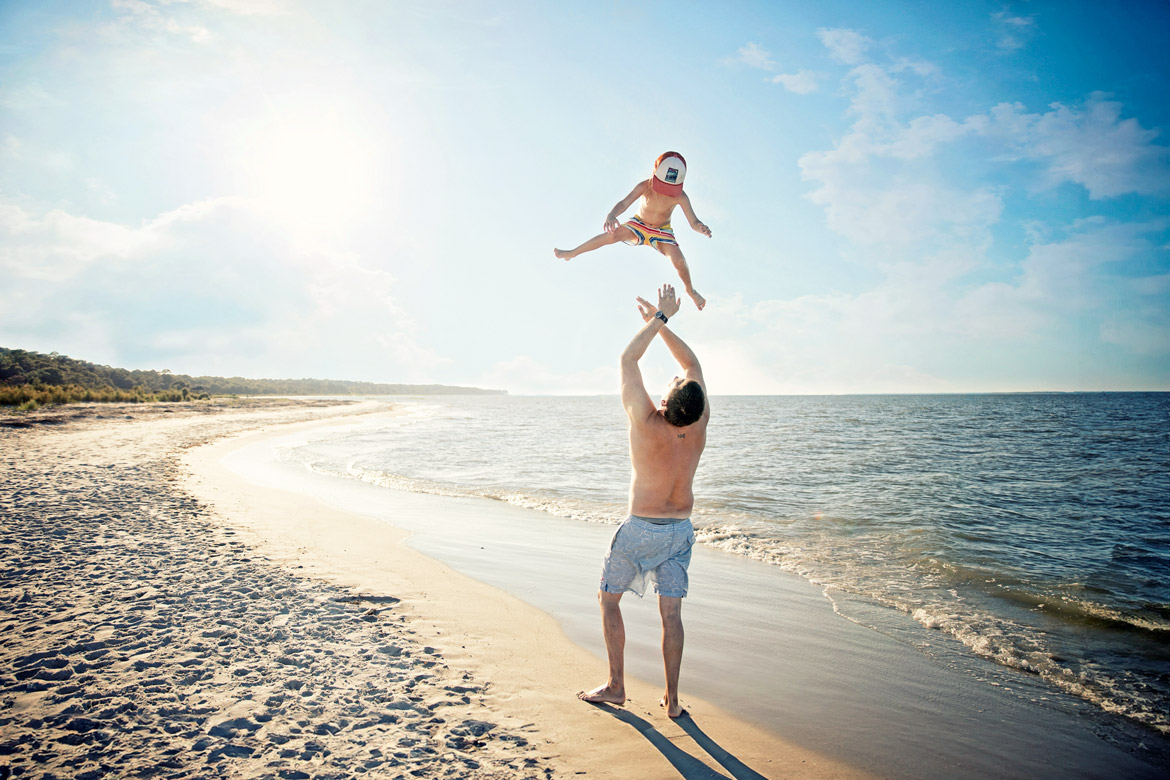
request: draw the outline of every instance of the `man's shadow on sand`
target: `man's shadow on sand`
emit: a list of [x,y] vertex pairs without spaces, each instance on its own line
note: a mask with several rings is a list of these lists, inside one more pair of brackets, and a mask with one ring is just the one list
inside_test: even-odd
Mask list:
[[681,749],[665,736],[651,723],[624,709],[605,703],[592,703],[594,707],[604,710],[617,719],[633,727],[658,749],[685,780],[769,780],[762,775],[748,767],[716,743],[700,729],[689,714],[685,713],[674,721],[705,751],[729,773],[730,777],[714,770],[698,759]]

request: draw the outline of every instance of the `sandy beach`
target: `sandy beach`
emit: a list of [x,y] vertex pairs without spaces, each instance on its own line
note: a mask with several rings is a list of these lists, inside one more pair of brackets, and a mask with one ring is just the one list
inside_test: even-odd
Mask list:
[[0,772],[22,777],[235,777],[650,778],[865,777],[859,769],[791,742],[692,696],[686,702],[694,717],[671,722],[657,709],[658,687],[633,679],[626,708],[584,706],[572,696],[586,682],[603,678],[604,663],[569,638],[549,614],[406,546],[407,532],[390,524],[244,479],[219,464],[228,452],[256,438],[388,411],[385,403],[255,401],[166,406],[82,406],[6,418],[0,429],[4,571],[0,603]]
[[[655,599],[625,598],[628,673],[642,682],[622,714],[638,713],[632,726],[654,725],[653,735],[668,735],[675,778],[689,765],[735,777],[776,776],[777,757],[812,754],[814,767],[826,768],[822,757],[881,776],[908,780],[1059,777],[1091,778],[1158,777],[1164,741],[1061,694],[1041,680],[976,657],[938,632],[924,637],[910,618],[874,612],[787,570],[699,544],[692,563],[692,590],[686,601],[687,647],[682,681],[683,702],[694,715],[676,732],[656,708],[662,672]],[[574,691],[599,683],[605,665],[594,597],[600,558],[614,527],[493,499],[406,490],[306,467],[299,452],[336,452],[328,442],[357,441],[369,446],[407,436],[415,400],[400,398],[394,413],[279,427],[218,442],[191,452],[192,492],[222,504],[211,489],[238,494],[246,509],[238,513],[286,559],[333,577],[346,571],[346,586],[364,585],[388,570],[410,572],[410,581],[384,585],[409,594],[412,583],[431,582],[430,589],[407,600],[441,623],[431,642],[450,660],[479,668],[529,714],[548,704],[539,722],[545,729],[581,713],[563,707]],[[385,526],[407,532],[405,545],[427,556],[385,562],[393,547],[361,559],[368,539],[384,539]],[[710,763],[705,738],[719,733],[715,743],[738,760],[739,776]],[[579,746],[582,723],[574,720],[552,740],[568,756]],[[759,761],[741,738],[751,731],[744,720],[766,731]],[[583,756],[572,756],[571,766],[579,772],[597,752],[587,741]],[[512,605],[502,621],[489,616],[504,593]],[[436,560],[448,566],[442,578],[424,575]],[[629,757],[596,769],[621,774]],[[584,655],[558,644],[562,635],[589,652]],[[551,649],[558,650],[550,666],[537,675]],[[361,541],[345,540],[345,528],[355,529]],[[806,757],[795,775],[811,776]],[[616,734],[607,737],[607,750],[620,743]]]

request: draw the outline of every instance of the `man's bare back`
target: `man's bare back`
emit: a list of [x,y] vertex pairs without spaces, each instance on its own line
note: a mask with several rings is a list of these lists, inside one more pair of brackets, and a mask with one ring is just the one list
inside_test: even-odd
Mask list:
[[[666,421],[660,409],[655,409],[642,420],[630,420],[629,435],[632,472],[629,496],[629,513],[640,516],[664,518],[688,518],[693,508],[693,479],[706,442],[707,413],[698,421],[685,428],[678,428]],[[688,377],[675,377],[667,392],[683,384]]]

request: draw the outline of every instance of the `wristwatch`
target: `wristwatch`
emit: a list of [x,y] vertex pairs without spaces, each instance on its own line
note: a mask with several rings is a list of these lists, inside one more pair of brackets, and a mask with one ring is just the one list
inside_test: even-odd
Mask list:
[[667,324],[668,320],[667,316],[661,311],[657,311],[654,316],[662,321],[664,325]]

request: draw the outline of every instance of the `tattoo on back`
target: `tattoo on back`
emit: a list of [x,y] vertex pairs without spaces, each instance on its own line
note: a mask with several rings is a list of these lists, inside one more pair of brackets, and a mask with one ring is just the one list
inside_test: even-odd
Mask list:
[[678,433],[678,438],[682,439],[685,438],[685,433],[680,433],[679,435]]

